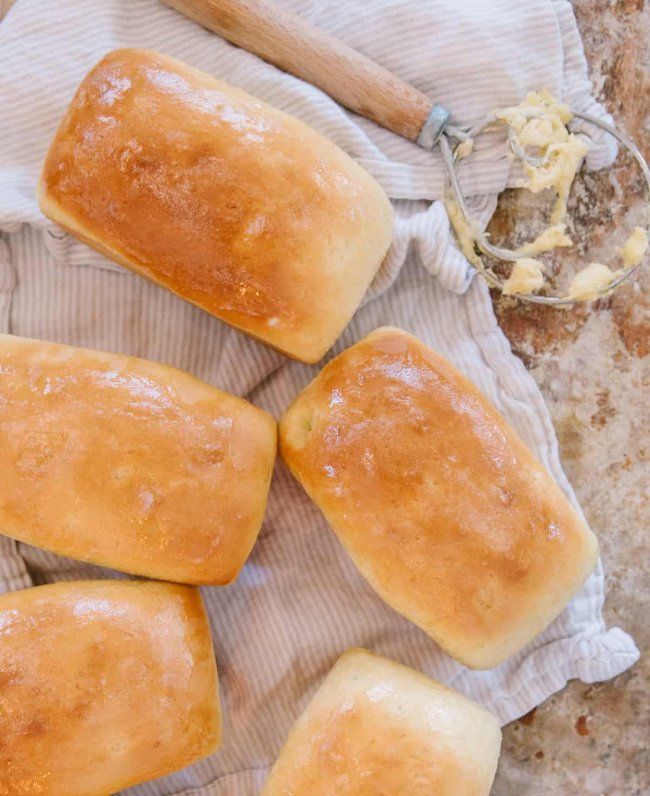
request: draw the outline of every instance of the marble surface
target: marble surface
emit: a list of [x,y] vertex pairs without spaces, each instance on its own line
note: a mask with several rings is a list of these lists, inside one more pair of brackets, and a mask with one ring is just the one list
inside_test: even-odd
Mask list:
[[[495,309],[516,353],[523,359],[543,392],[558,434],[563,464],[601,546],[607,581],[606,621],[632,633],[643,655],[635,667],[612,681],[589,686],[575,681],[524,719],[505,727],[502,758],[493,792],[496,796],[587,796],[592,793],[614,796],[650,794],[650,718],[648,649],[650,638],[648,618],[650,578],[647,535],[650,516],[648,497],[650,341],[650,270],[647,263],[633,284],[623,286],[609,298],[569,311],[546,309],[494,295]],[[641,144],[649,157],[650,13],[642,0],[574,0],[574,6],[597,94],[624,130]],[[582,242],[574,255],[562,254],[563,269],[599,258],[612,264],[611,249],[636,223],[645,222],[641,179],[630,158],[620,156],[613,169],[577,178],[573,193],[574,238]],[[529,197],[513,193],[503,198],[491,228],[496,236],[514,232],[514,219],[527,215]],[[518,223],[516,232],[526,233],[526,225]]]
[[[633,284],[624,286],[610,298],[569,311],[546,309],[494,295],[495,309],[515,351],[524,361],[544,393],[558,433],[563,462],[601,545],[608,586],[606,619],[633,634],[643,653],[636,667],[610,682],[588,686],[576,681],[524,718],[506,727],[500,765],[493,791],[494,796],[589,796],[639,796],[650,793],[650,702],[647,695],[650,665],[643,655],[650,643],[648,546],[644,536],[650,515],[648,500],[648,397],[650,334],[649,300],[650,272],[647,266]],[[648,149],[650,14],[643,0],[573,0],[597,94],[625,130]],[[571,268],[588,258],[610,260],[611,244],[624,238],[624,232],[645,219],[639,177],[630,159],[623,157],[607,172],[578,177],[571,206],[576,240],[582,241],[574,255],[563,254],[562,268]],[[514,192],[504,196],[491,227],[494,237],[527,234],[526,223],[514,225],[514,219],[530,214],[529,198]],[[0,0],[0,18],[13,1]]]

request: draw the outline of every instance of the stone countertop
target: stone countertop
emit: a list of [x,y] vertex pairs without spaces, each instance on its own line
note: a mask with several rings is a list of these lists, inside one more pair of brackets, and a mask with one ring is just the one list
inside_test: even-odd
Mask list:
[[[557,431],[563,465],[600,544],[607,582],[606,621],[632,634],[643,656],[632,669],[609,682],[591,685],[575,681],[530,714],[504,728],[503,751],[494,790],[495,796],[587,796],[592,793],[619,796],[650,794],[650,701],[648,695],[650,664],[644,653],[649,647],[650,578],[646,532],[649,523],[648,400],[650,337],[650,272],[646,264],[632,284],[622,286],[611,297],[567,311],[524,304],[494,294],[493,301],[501,326],[541,388]],[[650,13],[642,0],[574,0],[573,5],[584,42],[596,95],[649,157]],[[613,168],[577,178],[570,207],[574,220],[574,239],[585,241],[573,259],[566,250],[560,257],[569,266],[595,260],[612,263],[611,233],[616,242],[637,223],[645,222],[640,174],[630,157],[620,156]],[[512,191],[502,201],[490,228],[496,236],[513,231],[514,220],[526,212],[527,195]]]
[[[599,537],[607,581],[606,621],[631,633],[644,653],[650,643],[648,550],[643,527],[648,525],[648,408],[643,396],[650,351],[649,270],[646,266],[634,284],[622,286],[612,297],[568,311],[552,310],[493,295],[495,310],[515,352],[523,359],[545,396],[559,437],[563,464],[592,526]],[[575,681],[524,718],[505,727],[503,748],[493,796],[586,796],[593,794],[630,796],[650,793],[650,755],[647,739],[650,722],[650,701],[647,697],[650,664],[645,656],[634,668],[610,682],[588,685]],[[597,95],[628,133],[648,149],[650,14],[643,0],[573,0]],[[622,156],[611,170],[577,178],[571,210],[575,220],[574,238],[588,242],[576,254],[607,261],[611,231],[621,226],[630,229],[642,220],[641,181],[631,160]],[[496,237],[513,232],[515,219],[526,213],[528,197],[515,191],[504,196],[490,229]],[[14,1],[0,0],[0,19]],[[525,234],[525,225],[516,228]]]

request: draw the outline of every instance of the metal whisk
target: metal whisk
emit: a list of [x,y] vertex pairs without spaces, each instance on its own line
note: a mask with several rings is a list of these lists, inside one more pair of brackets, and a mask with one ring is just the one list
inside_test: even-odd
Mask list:
[[[170,6],[240,47],[318,87],[342,105],[428,150],[439,146],[446,167],[453,196],[481,254],[494,260],[513,262],[528,256],[519,252],[493,245],[472,217],[465,201],[456,167],[461,145],[500,121],[495,115],[473,128],[462,128],[452,125],[449,111],[368,58],[293,14],[263,0],[163,0]],[[646,196],[650,195],[650,168],[634,142],[614,127],[589,114],[574,113],[573,116],[605,131],[616,138],[632,153],[644,176]],[[547,160],[527,153],[510,127],[507,140],[513,155],[530,166],[542,166]],[[555,306],[573,304],[575,298],[528,294],[516,294],[521,300]],[[504,282],[478,255],[473,259],[477,269],[491,286],[503,290]],[[598,295],[606,295],[631,276],[640,267],[639,263],[622,270]]]
[[[450,185],[455,200],[467,225],[472,228],[476,245],[483,254],[495,260],[514,262],[527,256],[514,250],[493,245],[475,222],[467,206],[460,183],[456,166],[459,145],[468,140],[472,140],[488,127],[500,121],[495,116],[491,116],[479,125],[471,129],[456,128],[448,124],[443,127],[433,145],[438,143],[447,169]],[[573,118],[578,118],[605,131],[617,139],[631,152],[642,172],[645,182],[646,200],[650,194],[650,169],[645,159],[634,142],[615,127],[590,114],[572,112]],[[537,157],[529,155],[519,143],[513,132],[510,128],[508,134],[508,144],[513,154],[521,161],[535,167],[544,166],[548,157]],[[554,306],[566,306],[574,303],[575,299],[561,296],[547,296],[530,294],[516,294],[523,301]],[[479,256],[473,264],[492,287],[503,290],[504,282]],[[598,296],[606,295],[627,279],[643,264],[637,263],[623,270]],[[452,144],[449,139],[455,139],[456,143]],[[427,143],[418,141],[423,147]]]

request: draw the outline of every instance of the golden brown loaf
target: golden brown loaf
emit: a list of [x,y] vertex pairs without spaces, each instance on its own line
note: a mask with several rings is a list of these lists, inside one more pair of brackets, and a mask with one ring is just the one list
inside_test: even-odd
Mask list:
[[501,734],[497,720],[482,707],[414,670],[361,649],[347,652],[341,657],[292,729],[262,792],[264,796],[434,796],[488,796],[500,752]]
[[553,620],[594,567],[598,543],[554,481],[520,439],[471,382],[418,340],[398,329],[382,327],[330,362],[287,411],[280,425],[281,452],[288,466],[323,512],[363,575],[391,606],[418,625],[452,655],[471,668],[491,668],[521,648]]
[[71,557],[136,574],[177,582],[221,584],[234,580],[255,542],[263,517],[276,449],[276,424],[269,415],[245,401],[211,387],[178,370],[144,360],[0,334],[0,532],[27,543]]
[[159,53],[129,49],[110,52],[84,79],[69,107],[46,158],[38,194],[43,213],[110,258],[169,289],[226,322],[296,358],[310,362],[318,360],[336,340],[360,302],[389,245],[392,232],[391,206],[379,185],[346,154],[303,123],[206,74]]
[[0,595],[0,796],[103,796],[185,767],[215,750],[219,743],[221,718],[215,661],[208,624],[198,590],[190,587],[160,583],[111,580],[61,583]]

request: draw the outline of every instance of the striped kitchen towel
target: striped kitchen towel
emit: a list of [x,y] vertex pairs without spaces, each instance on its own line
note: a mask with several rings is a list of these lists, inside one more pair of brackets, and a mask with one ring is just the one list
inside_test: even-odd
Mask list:
[[[180,367],[213,384],[244,396],[278,416],[320,368],[292,362],[71,239],[41,216],[34,197],[39,168],[56,126],[81,77],[110,49],[127,46],[155,48],[216,75],[309,123],[356,158],[379,180],[395,204],[396,228],[392,247],[362,306],[329,357],[378,326],[389,323],[408,330],[455,363],[508,419],[575,502],[560,465],[556,439],[540,393],[497,325],[486,288],[454,246],[441,198],[443,175],[440,159],[346,111],[316,89],[235,48],[153,0],[19,0],[0,26],[0,331],[132,354]],[[357,644],[392,657],[456,687],[494,711],[504,723],[528,711],[576,676],[588,682],[610,678],[632,665],[639,655],[630,636],[603,623],[604,579],[600,566],[560,617],[523,651],[490,672],[471,672],[441,652],[431,639],[384,604],[359,575],[312,503],[278,462],[261,537],[236,584],[203,590],[213,629],[225,710],[224,746],[215,755],[179,773],[129,791],[140,796],[251,796],[257,793],[291,725],[340,652]],[[490,109],[518,102],[527,91],[545,86],[579,110],[604,113],[591,97],[584,56],[569,2],[556,0],[281,0],[282,4],[356,47],[452,109],[457,123],[479,121]],[[65,579],[117,576],[111,572],[56,556],[0,536],[0,590]],[[464,167],[463,183],[477,213],[486,221],[494,207],[496,194],[514,180],[501,138],[487,138]],[[597,135],[587,163],[594,168],[610,163],[616,149]]]

